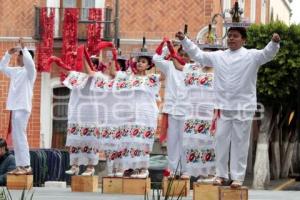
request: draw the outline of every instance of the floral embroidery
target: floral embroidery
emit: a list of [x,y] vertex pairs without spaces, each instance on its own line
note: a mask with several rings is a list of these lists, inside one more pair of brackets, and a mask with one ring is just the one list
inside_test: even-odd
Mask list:
[[75,154],[82,153],[86,153],[90,154],[91,153],[95,154],[98,153],[98,150],[95,148],[87,146],[82,147],[78,147],[72,146],[70,148],[70,153]]
[[68,125],[67,134],[77,135],[79,130],[79,126],[76,124],[70,124]]
[[83,88],[85,85],[88,79],[88,75],[84,73],[73,71],[72,71],[68,74],[67,78],[63,81],[63,84],[67,87],[71,89],[76,88]]
[[210,135],[210,131],[209,131],[211,124],[209,121],[196,119],[189,119],[191,120],[186,120],[185,123],[184,132],[190,134],[201,134]]
[[186,157],[187,163],[197,163],[202,162],[203,164],[208,162],[212,162],[215,161],[215,154],[214,149],[200,149],[202,150],[194,149],[190,149],[186,151]]
[[202,72],[201,67],[197,65],[191,65],[183,72],[185,73],[185,77],[184,81],[186,86],[190,86],[205,87],[212,87],[213,85],[213,73],[208,73]]
[[103,90],[106,91],[112,88],[113,82],[113,80],[109,80],[109,78],[105,75],[101,74],[103,73],[97,72],[94,76],[91,86],[91,90],[101,90],[99,91]]
[[125,89],[135,89],[148,87],[153,88],[157,87],[158,89],[159,87],[159,75],[157,74],[152,74],[145,76],[134,76],[130,74],[127,74],[123,73],[118,75],[115,79],[115,89],[118,91]]
[[98,137],[99,135],[99,130],[97,128],[93,127],[79,126],[81,125],[75,124],[69,124],[68,127],[69,125],[67,132],[68,135],[79,135],[80,133],[80,136],[93,136]]

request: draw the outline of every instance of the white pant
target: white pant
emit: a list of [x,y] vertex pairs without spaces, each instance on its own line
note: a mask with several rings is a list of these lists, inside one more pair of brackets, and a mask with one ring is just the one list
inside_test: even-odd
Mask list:
[[254,111],[230,111],[222,110],[220,116],[221,117],[217,120],[216,141],[216,174],[218,177],[229,178],[228,173],[228,169],[229,153],[230,151],[230,174],[232,180],[236,180],[243,181],[245,176],[246,169],[250,135],[251,128]]
[[171,169],[174,173],[178,165],[178,167],[177,171],[180,172],[186,172],[186,164],[185,155],[183,147],[183,142],[184,122],[184,117],[182,116],[176,116],[168,114],[168,121],[167,140],[167,144],[168,164],[170,169]]
[[13,110],[12,113],[12,140],[13,144],[16,163],[16,166],[30,166],[30,161],[29,148],[26,131],[28,122],[31,113],[25,110]]

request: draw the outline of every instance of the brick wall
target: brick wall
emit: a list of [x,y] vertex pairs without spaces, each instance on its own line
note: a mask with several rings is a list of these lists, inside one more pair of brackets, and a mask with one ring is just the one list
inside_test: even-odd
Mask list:
[[[47,0],[42,0],[38,1],[34,0],[26,0],[28,1],[16,0],[12,1],[0,0],[0,28],[0,56],[2,57],[7,49],[16,46],[16,39],[7,37],[33,37],[34,33],[34,5],[39,6],[44,6],[46,1]],[[32,113],[29,121],[28,128],[28,139],[30,147],[35,148],[40,147],[40,74],[38,74],[34,89],[33,106]],[[9,111],[5,111],[6,104],[6,100],[8,91],[9,83],[9,79],[0,72],[0,113],[1,111],[0,120],[0,137],[4,137],[6,136],[9,120]],[[11,62],[12,65],[16,64],[15,60],[14,58]]]
[[[31,117],[30,118],[27,131],[29,144],[30,144],[30,147],[34,148],[39,147],[40,133],[40,74],[38,73],[34,88],[33,104]],[[6,137],[9,121],[9,111],[5,110],[6,108],[6,100],[8,93],[9,83],[9,79],[2,73],[0,73],[0,113],[1,111],[0,120],[0,137]],[[16,42],[6,42],[1,41],[0,44],[0,53],[1,57],[3,56],[6,50],[12,47],[16,46]],[[11,61],[10,65],[15,65],[16,61],[14,56]]]

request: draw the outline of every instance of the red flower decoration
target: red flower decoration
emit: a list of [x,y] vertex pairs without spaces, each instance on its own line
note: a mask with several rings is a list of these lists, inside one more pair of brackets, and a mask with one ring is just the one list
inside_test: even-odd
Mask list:
[[100,134],[99,129],[97,127],[95,130],[95,135],[98,137]]
[[196,127],[195,128],[197,132],[201,133],[204,129],[205,126],[202,124],[200,125],[196,125]]
[[117,131],[115,135],[115,138],[119,139],[119,137],[120,139],[122,134],[121,131]]
[[74,133],[76,131],[76,127],[72,127],[70,131],[72,133]]
[[74,147],[71,148],[71,153],[76,153],[76,148]]
[[88,133],[88,128],[84,128],[82,132],[84,136],[85,135]]
[[120,89],[121,88],[123,88],[127,85],[123,82],[119,84]]
[[191,153],[189,156],[188,160],[191,161],[193,161],[195,158],[195,153]]
[[139,155],[139,151],[137,150],[135,150],[134,153],[135,156],[138,156]]
[[107,130],[103,130],[101,134],[103,138],[104,137],[107,137],[109,133]]
[[165,177],[169,177],[170,175],[170,170],[168,169],[164,169],[163,172],[163,176]]
[[104,87],[105,84],[103,80],[102,80],[100,81],[99,81],[96,83],[97,87]]
[[208,78],[207,77],[203,77],[205,78],[200,79],[200,84],[205,84],[207,82]]
[[205,156],[205,160],[207,161],[211,160],[211,154],[209,153],[208,152]]
[[139,130],[137,129],[133,129],[131,132],[132,137],[133,136],[136,136],[139,132]]
[[138,85],[139,81],[140,80],[134,80],[132,84],[134,85],[132,86],[134,86]]
[[75,79],[71,79],[70,81],[71,85],[75,85],[77,82],[77,80]]
[[115,81],[110,81],[108,85],[109,89],[110,88],[113,86],[114,82]]
[[115,159],[117,155],[116,152],[115,152],[111,154],[111,160],[114,160]]
[[87,152],[89,148],[87,147],[89,146],[85,146],[83,150],[85,152]]
[[144,135],[147,139],[148,138],[152,135],[151,131],[146,131],[145,133],[144,131]]

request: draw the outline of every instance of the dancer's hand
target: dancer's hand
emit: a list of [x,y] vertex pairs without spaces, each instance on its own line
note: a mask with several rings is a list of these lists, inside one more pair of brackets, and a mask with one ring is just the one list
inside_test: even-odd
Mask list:
[[22,38],[20,38],[19,41],[20,45],[22,49],[25,47],[24,43],[24,39]]
[[279,34],[275,33],[274,33],[272,37],[272,41],[278,43],[279,43],[281,39],[280,38]]
[[11,55],[18,51],[18,49],[16,48],[12,48],[8,50],[8,53]]
[[185,37],[184,33],[183,33],[180,31],[176,33],[175,37],[177,37],[180,41],[184,39]]

